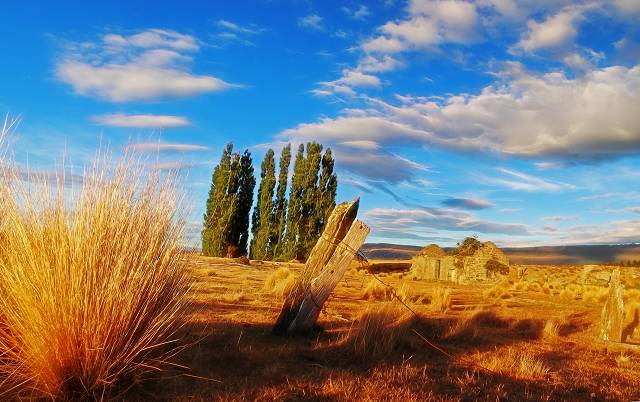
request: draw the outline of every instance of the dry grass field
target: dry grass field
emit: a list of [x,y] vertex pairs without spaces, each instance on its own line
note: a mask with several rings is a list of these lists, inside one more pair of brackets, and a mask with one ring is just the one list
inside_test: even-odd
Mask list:
[[[397,294],[417,315],[413,314],[365,270],[350,269],[326,304],[318,322],[325,330],[306,336],[279,337],[271,334],[271,327],[279,311],[283,294],[291,285],[302,265],[253,261],[249,267],[232,261],[197,256],[188,267],[196,279],[191,292],[192,301],[187,323],[180,333],[181,342],[185,347],[177,358],[177,366],[129,390],[125,397],[143,400],[247,400],[270,401],[293,400],[392,400],[413,401],[436,400],[450,401],[469,400],[632,400],[640,398],[640,353],[632,349],[608,346],[597,341],[598,319],[607,288],[596,285],[581,285],[581,267],[530,266],[522,280],[512,283],[457,285],[414,280],[409,272],[381,273],[377,277],[397,289]],[[628,343],[639,341],[640,330],[636,330],[640,277],[635,272],[625,271],[623,280],[630,321],[625,326]]]

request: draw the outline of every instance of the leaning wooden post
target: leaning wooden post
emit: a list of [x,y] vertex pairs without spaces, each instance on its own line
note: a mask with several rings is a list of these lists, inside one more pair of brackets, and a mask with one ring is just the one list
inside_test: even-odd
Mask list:
[[[350,237],[354,243],[345,248],[344,241],[351,230],[359,207],[359,198],[350,203],[341,203],[335,207],[326,224],[323,233],[313,248],[302,272],[301,277],[294,287],[290,294],[286,296],[281,311],[273,329],[275,333],[283,334],[293,330],[302,330],[299,324],[292,326],[300,311],[303,304],[314,293],[309,293],[315,280],[323,270],[333,271],[336,276],[342,266],[343,260],[349,259],[349,263],[363,242],[366,235],[356,235],[354,231]],[[314,286],[315,290],[322,289],[323,294],[328,290],[327,285],[321,286],[317,280]],[[312,324],[308,326],[309,318],[301,319],[297,323],[304,322],[307,330],[315,324],[315,318]],[[317,315],[315,310],[304,307],[306,314]],[[368,234],[368,228],[362,224],[363,228]],[[320,308],[321,303],[313,296]],[[329,291],[333,291],[333,286]]]
[[294,332],[304,332],[313,329],[322,307],[346,271],[357,252],[364,242],[369,232],[369,228],[359,220],[353,222],[349,231],[337,248],[327,265],[310,284],[296,317],[289,327],[289,331]]
[[620,282],[620,271],[617,267],[611,274],[609,288],[609,294],[601,313],[600,329],[599,336],[601,340],[608,341],[621,342],[624,318],[624,306],[622,292],[622,286]]

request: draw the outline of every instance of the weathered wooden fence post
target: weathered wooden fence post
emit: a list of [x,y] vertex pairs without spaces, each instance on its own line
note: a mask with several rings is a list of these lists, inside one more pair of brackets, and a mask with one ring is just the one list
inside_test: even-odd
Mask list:
[[308,331],[314,327],[322,306],[344,274],[369,232],[369,228],[360,221],[355,220],[359,205],[359,198],[350,203],[342,203],[336,206],[329,218],[321,237],[313,248],[302,272],[301,277],[290,294],[286,296],[281,311],[273,329],[275,333],[283,334],[287,332]]
[[620,271],[617,267],[611,274],[609,289],[609,294],[604,306],[601,314],[600,329],[599,335],[601,340],[618,342],[622,342],[622,335],[624,316],[624,308],[622,292],[622,287],[620,281]]

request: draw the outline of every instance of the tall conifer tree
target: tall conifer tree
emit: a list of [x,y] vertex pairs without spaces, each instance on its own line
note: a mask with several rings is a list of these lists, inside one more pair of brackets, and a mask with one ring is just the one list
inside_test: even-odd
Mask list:
[[273,223],[270,239],[270,246],[267,254],[267,258],[276,258],[281,257],[284,243],[284,237],[286,225],[286,217],[288,204],[286,196],[286,192],[288,184],[288,176],[291,157],[291,144],[288,144],[282,149],[279,164],[279,170],[278,183],[272,219]]
[[298,238],[300,222],[302,217],[302,200],[306,175],[306,162],[304,154],[304,144],[300,144],[296,156],[294,164],[294,168],[289,195],[289,202],[286,220],[286,226],[285,241],[282,250],[281,258],[287,260],[297,258],[298,244]]
[[202,251],[204,255],[214,256],[219,254],[222,247],[221,233],[219,229],[220,221],[223,215],[223,205],[225,196],[226,196],[231,164],[231,154],[234,146],[229,142],[224,150],[219,164],[216,166],[212,175],[212,181],[207,201],[204,217],[202,236]]
[[252,218],[252,238],[250,250],[250,255],[252,259],[264,259],[269,253],[271,233],[273,229],[274,219],[273,213],[274,209],[274,203],[273,199],[274,195],[276,181],[275,174],[275,164],[274,151],[270,148],[265,155],[264,159],[261,165],[261,179],[258,192],[257,202],[254,208]]
[[318,204],[316,208],[317,217],[316,218],[316,224],[315,239],[317,240],[322,233],[327,220],[336,205],[335,201],[337,189],[337,177],[334,171],[334,166],[335,162],[330,148],[327,148],[322,159],[322,170],[319,182],[319,188],[318,195],[316,199]]
[[235,247],[237,251],[234,256],[247,254],[247,249],[249,233],[250,213],[253,201],[254,190],[256,182],[253,168],[251,155],[249,151],[245,150],[242,156],[235,154],[238,160],[237,169],[237,179],[235,201],[233,208],[233,215],[231,227],[229,231],[230,237],[228,240],[227,245],[231,247]]
[[304,184],[302,200],[301,217],[298,230],[297,259],[306,260],[310,251],[317,239],[316,233],[318,225],[317,200],[319,194],[318,183],[318,176],[320,169],[322,154],[322,145],[315,142],[309,142],[306,147],[307,154],[306,160]]

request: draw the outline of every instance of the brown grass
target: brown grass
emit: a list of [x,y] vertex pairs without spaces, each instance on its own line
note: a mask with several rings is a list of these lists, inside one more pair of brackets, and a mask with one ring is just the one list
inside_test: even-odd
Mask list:
[[497,350],[487,353],[477,352],[472,357],[480,366],[498,374],[507,375],[511,378],[518,380],[534,381],[543,379],[548,375],[550,370],[546,367],[542,361],[530,352],[523,350],[510,347],[502,350]]
[[296,282],[296,276],[291,269],[284,267],[279,267],[266,278],[263,285],[263,292],[269,294],[273,295],[279,298],[284,298],[293,288]]
[[390,288],[386,286],[374,278],[372,278],[367,284],[362,295],[362,299],[371,300],[379,300],[384,301],[393,299],[393,294]]
[[66,188],[64,175],[53,181],[32,176],[28,184],[17,177],[15,168],[2,163],[0,176],[6,178],[0,187],[2,210],[0,226],[0,391],[6,396],[62,398],[102,398],[112,387],[160,370],[176,351],[174,332],[181,326],[189,282],[184,269],[186,259],[179,246],[184,224],[177,210],[176,183],[173,176],[143,169],[131,158],[120,161],[113,171],[108,169],[109,161],[99,157],[78,188]]
[[340,347],[346,351],[354,359],[358,362],[365,362],[378,360],[385,356],[389,356],[397,346],[400,339],[406,336],[410,328],[411,318],[404,309],[395,303],[384,303],[384,304],[367,309],[352,325],[340,342]]
[[450,308],[451,304],[451,289],[440,286],[436,286],[433,291],[430,302],[430,307],[433,311],[440,312],[446,312]]

